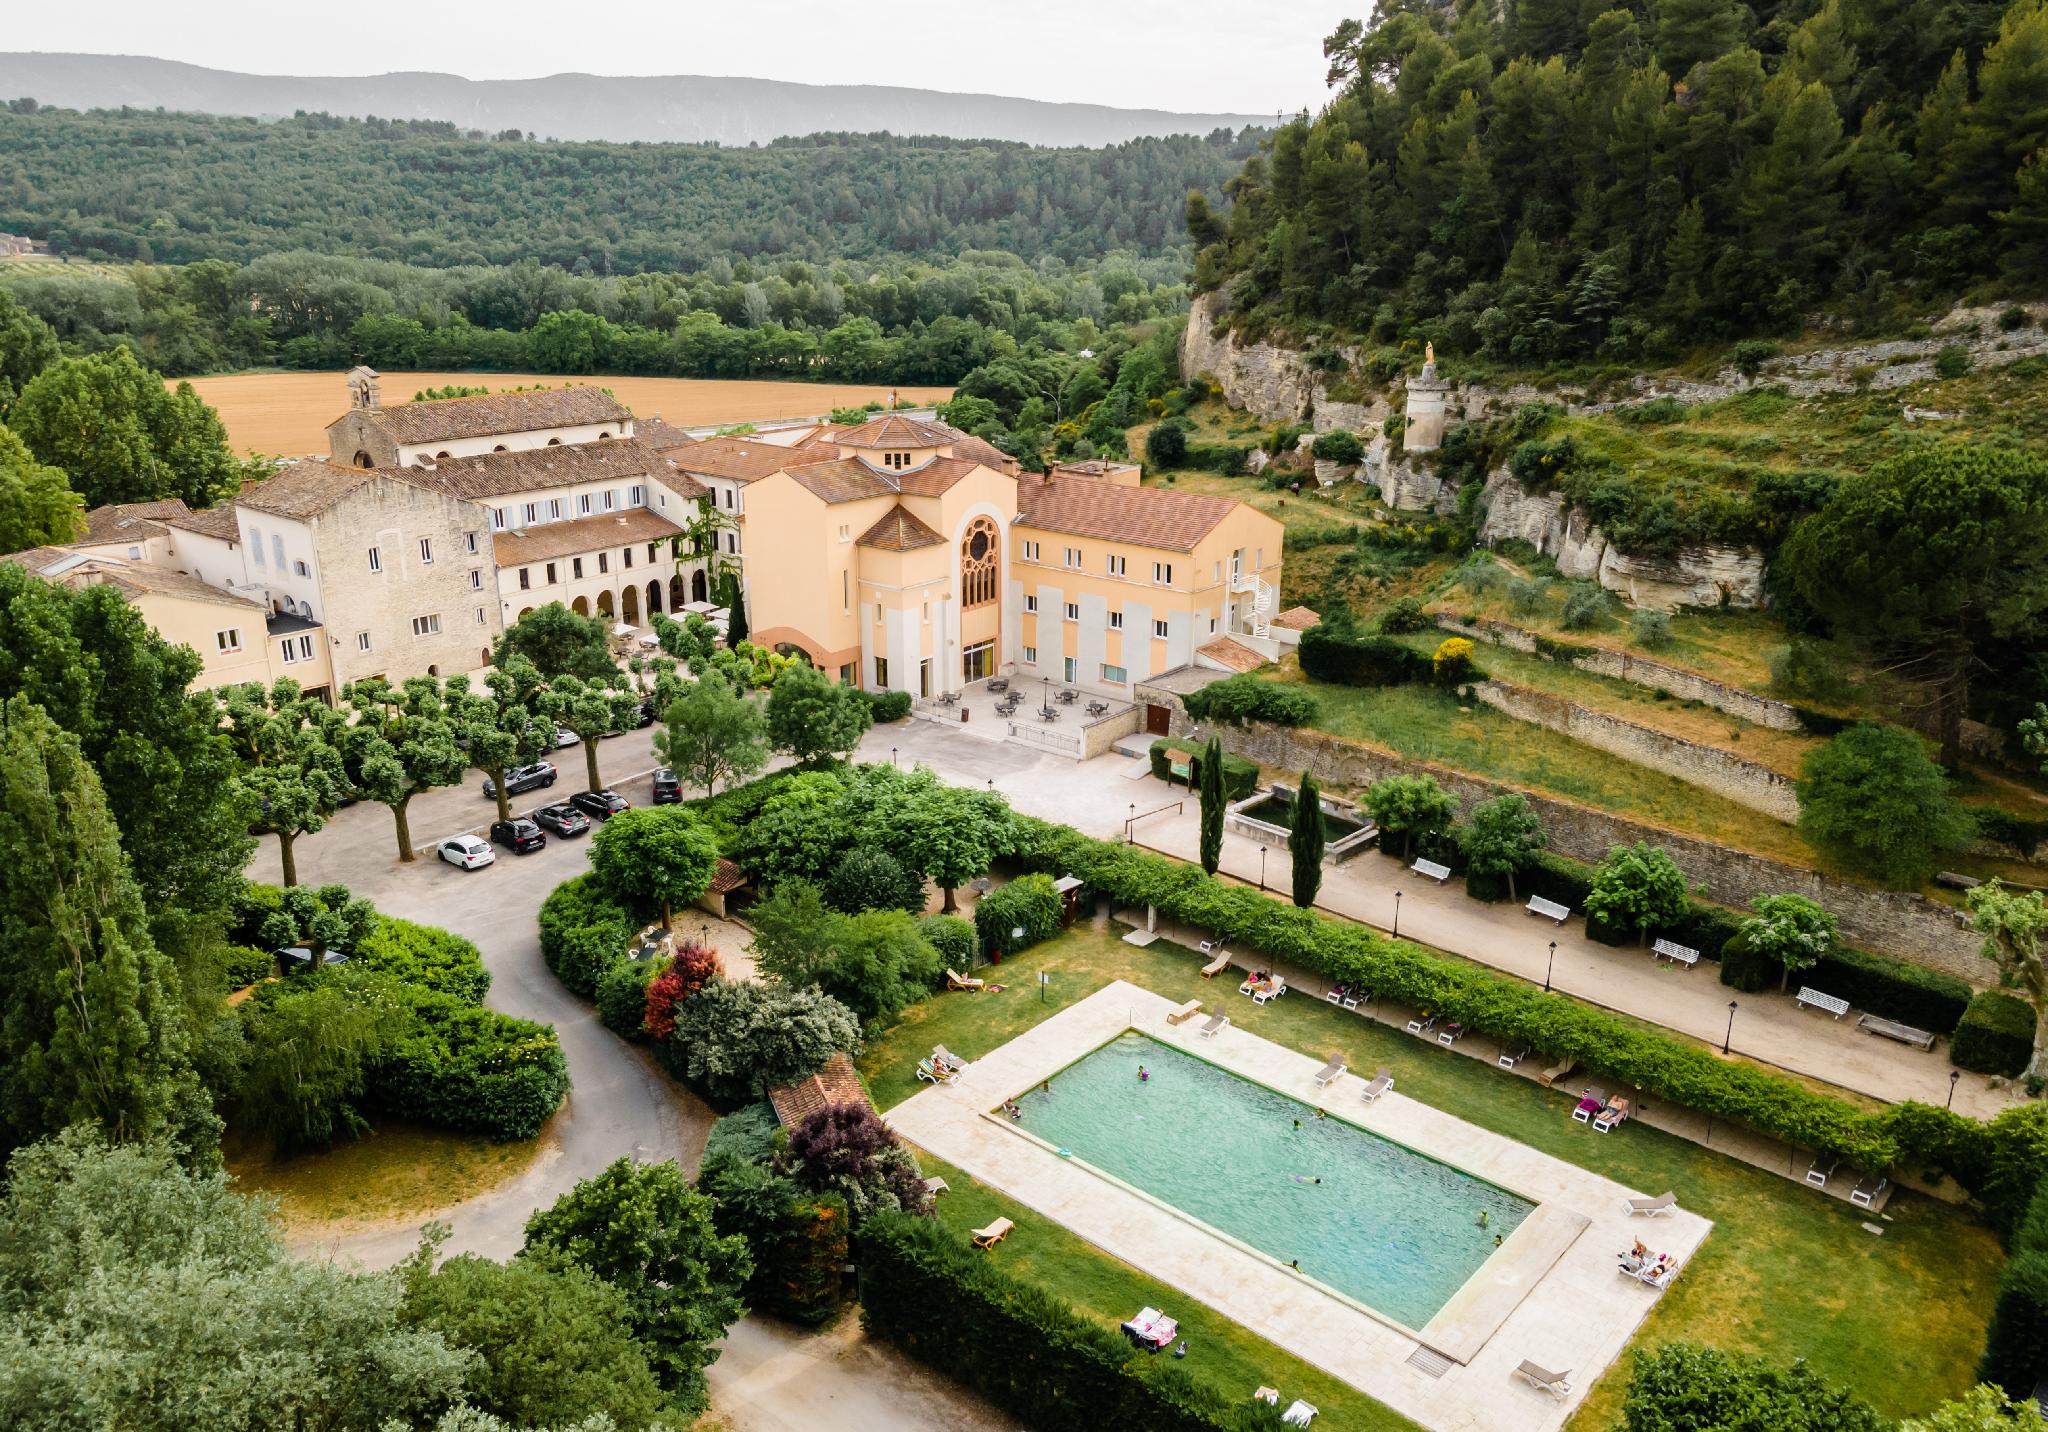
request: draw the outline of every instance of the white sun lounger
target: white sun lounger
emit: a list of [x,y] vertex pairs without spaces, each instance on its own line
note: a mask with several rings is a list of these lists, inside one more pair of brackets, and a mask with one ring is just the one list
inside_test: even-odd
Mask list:
[[1281,1419],[1284,1425],[1307,1427],[1318,1412],[1317,1408],[1302,1400],[1296,1399],[1282,1415]]
[[1668,1216],[1677,1212],[1676,1192],[1668,1192],[1654,1198],[1642,1198],[1630,1197],[1623,1200],[1625,1214],[1632,1216]]
[[1570,1371],[1552,1372],[1529,1360],[1523,1360],[1516,1370],[1516,1375],[1532,1386],[1545,1391],[1560,1399],[1567,1397],[1571,1390],[1567,1379]]
[[1363,1100],[1368,1103],[1375,1102],[1382,1095],[1391,1090],[1394,1084],[1394,1077],[1389,1067],[1381,1066],[1376,1075],[1362,1090]]
[[1201,1034],[1206,1037],[1211,1037],[1230,1024],[1229,1016],[1220,1013],[1210,1017],[1201,1028]]
[[1320,1072],[1313,1077],[1317,1087],[1326,1087],[1346,1071],[1346,1064],[1341,1056],[1333,1056]]

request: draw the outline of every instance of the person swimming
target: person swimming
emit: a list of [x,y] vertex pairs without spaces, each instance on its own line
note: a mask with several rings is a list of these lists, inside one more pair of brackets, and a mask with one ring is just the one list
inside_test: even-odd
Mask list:
[[1290,1259],[1287,1266],[1291,1269],[1297,1272],[1301,1271],[1299,1267],[1298,1259]]
[[1319,1185],[1321,1181],[1319,1176],[1309,1176],[1298,1174],[1291,1175],[1296,1183]]
[[1140,1064],[1137,1073],[1137,1077],[1140,1083],[1149,1081],[1149,1072]]
[[1293,1120],[1293,1129],[1298,1132],[1301,1128],[1301,1121],[1297,1118]]
[[1493,1240],[1493,1244],[1496,1248],[1502,1246],[1504,1239],[1504,1235],[1496,1234]]
[[1477,1220],[1477,1226],[1484,1229],[1489,1225],[1489,1213],[1485,1210],[1481,1210],[1478,1215]]

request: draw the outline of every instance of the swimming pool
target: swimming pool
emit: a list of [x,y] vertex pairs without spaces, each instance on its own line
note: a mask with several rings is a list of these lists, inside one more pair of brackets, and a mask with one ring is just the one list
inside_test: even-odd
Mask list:
[[[1300,1271],[1412,1329],[1421,1329],[1535,1207],[1520,1197],[1336,1118],[1317,1119],[1312,1108],[1135,1032],[1127,1032],[1018,1099],[1024,1130],[1281,1262],[1298,1260]],[[1341,1090],[1357,1101],[1358,1082],[1347,1078]]]

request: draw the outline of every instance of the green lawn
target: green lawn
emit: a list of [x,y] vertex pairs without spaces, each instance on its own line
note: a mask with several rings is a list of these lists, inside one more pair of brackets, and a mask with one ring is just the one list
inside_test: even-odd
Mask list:
[[[1686,1207],[1714,1220],[1717,1227],[1673,1289],[1660,1300],[1635,1345],[1687,1339],[1789,1360],[1800,1356],[1893,1416],[1921,1411],[1970,1385],[2002,1258],[1992,1236],[1949,1205],[1904,1192],[1893,1198],[1882,1238],[1862,1232],[1860,1211],[1637,1122],[1604,1139],[1569,1119],[1563,1096],[1307,996],[1254,1007],[1230,983],[1201,981],[1194,953],[1163,942],[1139,950],[1102,931],[1080,928],[989,971],[1011,986],[999,995],[934,995],[870,1044],[860,1064],[877,1104],[886,1109],[915,1091],[914,1065],[936,1042],[971,1060],[1117,977],[1177,1000],[1201,996],[1256,1034],[1319,1058],[1341,1052],[1354,1069],[1391,1065],[1405,1094],[1632,1187],[1652,1192],[1675,1189]],[[1395,1415],[948,1168],[941,1168],[954,1192],[941,1198],[941,1217],[957,1227],[977,1226],[1000,1210],[1020,1226],[995,1254],[1112,1323],[1165,1298],[1190,1332],[1189,1371],[1237,1397],[1264,1381],[1319,1405],[1333,1428],[1406,1426]],[[1625,1362],[1601,1382],[1572,1425],[1582,1430],[1618,1426]],[[1046,1004],[1039,1004],[1036,974],[1051,973]]]

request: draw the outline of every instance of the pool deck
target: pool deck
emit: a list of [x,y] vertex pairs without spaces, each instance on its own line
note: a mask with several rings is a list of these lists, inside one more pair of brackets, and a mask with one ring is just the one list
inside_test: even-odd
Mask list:
[[[1687,1212],[1656,1218],[1628,1218],[1621,1203],[1635,1191],[1392,1092],[1367,1105],[1359,1093],[1374,1071],[1352,1071],[1320,1091],[1312,1080],[1322,1063],[1231,1026],[1205,1038],[1199,1017],[1177,1026],[1166,1023],[1176,1004],[1129,982],[1116,981],[974,1062],[953,1085],[924,1089],[885,1116],[900,1136],[1428,1428],[1443,1432],[1548,1432],[1561,1427],[1603,1370],[1619,1356],[1660,1293],[1617,1275],[1614,1256],[1637,1238],[1685,1263],[1712,1229],[1709,1221]],[[1519,1194],[1539,1206],[1419,1333],[1366,1310],[1271,1258],[1125,1185],[1057,1155],[990,1110],[1118,1036],[1130,1028]],[[1572,1394],[1561,1401],[1513,1377],[1522,1359],[1569,1372]],[[1408,1361],[1421,1348],[1440,1354],[1441,1376]],[[1230,1014],[1236,995],[1220,988],[1208,1009]]]

